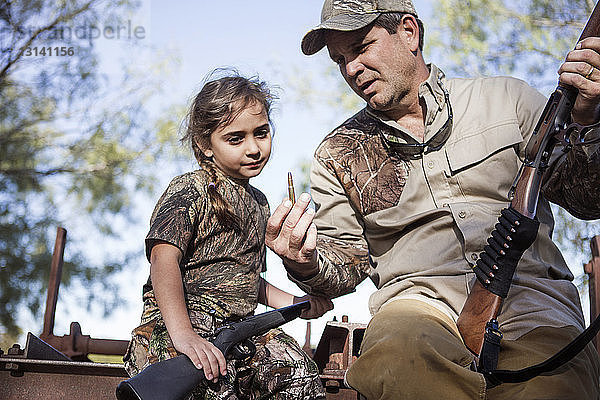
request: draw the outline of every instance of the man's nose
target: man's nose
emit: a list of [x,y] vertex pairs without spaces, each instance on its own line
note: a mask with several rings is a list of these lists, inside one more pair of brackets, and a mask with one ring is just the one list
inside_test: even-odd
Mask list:
[[359,57],[354,57],[353,59],[346,61],[345,69],[346,71],[346,75],[349,77],[355,77],[358,73],[364,69],[364,65],[360,62]]

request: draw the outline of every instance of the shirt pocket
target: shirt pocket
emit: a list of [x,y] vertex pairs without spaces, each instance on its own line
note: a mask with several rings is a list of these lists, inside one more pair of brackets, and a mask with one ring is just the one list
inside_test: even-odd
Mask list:
[[491,125],[463,136],[448,144],[445,151],[448,164],[448,174],[450,179],[456,181],[463,195],[469,200],[500,201],[508,201],[508,192],[518,172],[520,161],[517,155],[518,146],[523,140],[517,121],[508,121]]

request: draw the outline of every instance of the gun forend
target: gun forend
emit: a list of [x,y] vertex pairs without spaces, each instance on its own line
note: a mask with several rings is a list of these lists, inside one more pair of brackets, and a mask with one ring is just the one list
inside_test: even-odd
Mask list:
[[[182,354],[173,358],[150,365],[141,372],[133,377],[120,383],[116,390],[116,396],[118,400],[184,400],[199,385],[206,380],[202,370],[197,369],[193,363],[186,355]],[[310,304],[307,300],[293,305],[273,310],[225,325],[218,330],[213,344],[222,351],[226,358],[231,358],[233,347],[251,337],[265,333],[298,317],[304,309],[310,309]]]

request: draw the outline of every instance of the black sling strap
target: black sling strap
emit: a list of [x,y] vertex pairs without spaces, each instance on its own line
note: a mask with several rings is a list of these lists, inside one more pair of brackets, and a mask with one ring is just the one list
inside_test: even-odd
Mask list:
[[480,365],[484,369],[480,371],[485,377],[489,387],[497,386],[502,383],[519,383],[527,381],[539,375],[552,371],[568,362],[574,357],[593,339],[600,329],[600,314],[582,333],[561,350],[544,362],[518,370],[498,370],[486,371],[484,366]]

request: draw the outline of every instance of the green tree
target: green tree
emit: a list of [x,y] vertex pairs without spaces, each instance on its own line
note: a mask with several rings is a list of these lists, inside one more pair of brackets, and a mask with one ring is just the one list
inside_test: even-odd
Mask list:
[[[4,1],[0,7],[0,325],[0,335],[13,339],[21,331],[16,316],[26,309],[39,319],[46,291],[56,226],[79,226],[108,238],[117,237],[114,226],[128,217],[135,192],[152,188],[152,179],[143,167],[160,155],[168,136],[162,129],[156,136],[150,128],[144,105],[156,91],[151,75],[141,77],[129,63],[123,62],[119,69],[121,81],[117,82],[100,73],[94,28],[110,26],[112,30],[121,24],[124,17],[137,8],[131,1],[76,0],[30,0],[26,1]],[[118,300],[116,284],[111,278],[125,265],[132,254],[112,255],[106,259],[92,260],[80,249],[69,252],[63,271],[63,288],[77,282],[89,289],[88,305],[97,304],[109,311]],[[65,49],[62,55],[41,55],[41,49],[56,51],[56,47]],[[143,43],[123,41],[122,45],[142,50]],[[78,238],[70,237],[68,248],[77,249]],[[102,298],[93,294],[104,293]]]
[[432,20],[437,24],[430,29],[428,41],[429,48],[442,62],[446,70],[454,75],[464,75],[468,76],[505,74],[525,77],[529,83],[545,91],[550,91],[555,87],[557,79],[556,71],[569,49],[573,48],[584,25],[594,6],[593,0],[498,0],[441,0],[435,4]]

